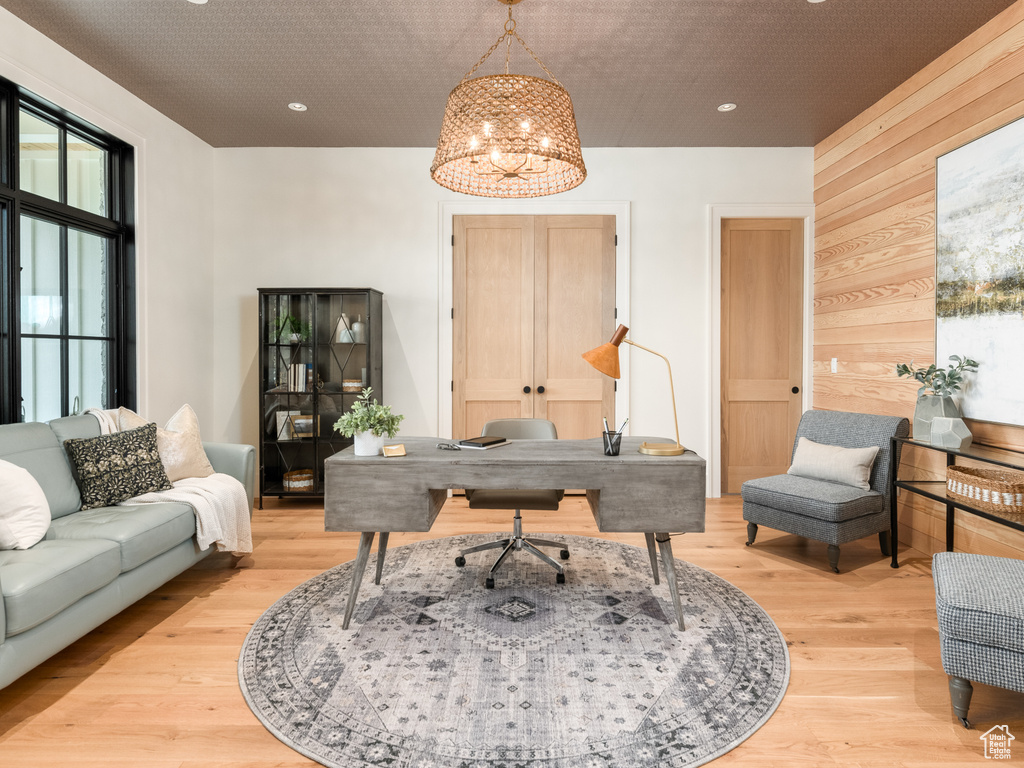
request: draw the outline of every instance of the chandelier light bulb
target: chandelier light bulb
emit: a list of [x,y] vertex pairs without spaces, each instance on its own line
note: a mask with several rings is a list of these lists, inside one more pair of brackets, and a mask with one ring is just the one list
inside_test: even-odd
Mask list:
[[529,131],[530,126],[528,121],[523,121],[520,125],[521,129],[525,132]]

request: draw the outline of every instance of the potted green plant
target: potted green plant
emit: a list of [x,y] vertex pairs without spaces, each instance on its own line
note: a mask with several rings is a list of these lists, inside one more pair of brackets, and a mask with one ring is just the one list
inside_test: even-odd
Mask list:
[[334,429],[346,437],[354,437],[354,453],[360,456],[375,456],[381,452],[386,437],[394,438],[398,431],[398,427],[404,416],[391,413],[390,406],[382,405],[375,399],[371,399],[373,389],[367,386],[356,400],[349,411],[342,415],[334,425]]
[[276,335],[279,340],[283,338],[290,343],[296,343],[308,341],[311,337],[312,333],[311,323],[300,320],[298,317],[291,314],[287,314],[277,318],[275,322],[275,327]]
[[932,421],[937,417],[956,419],[962,424],[961,412],[953,397],[954,393],[960,391],[963,381],[963,373],[976,372],[979,364],[970,358],[952,355],[948,358],[951,362],[946,368],[940,368],[934,363],[926,367],[916,368],[911,364],[896,364],[896,374],[901,377],[908,376],[918,381],[922,385],[919,389],[913,424],[913,435],[915,439],[930,442]]

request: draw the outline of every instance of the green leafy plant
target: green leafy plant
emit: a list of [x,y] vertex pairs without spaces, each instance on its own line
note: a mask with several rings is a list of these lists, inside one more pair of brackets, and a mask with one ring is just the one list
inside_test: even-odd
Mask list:
[[977,372],[979,363],[969,358],[953,355],[949,357],[951,364],[945,368],[938,368],[934,363],[926,368],[914,368],[912,360],[910,365],[897,363],[896,372],[900,377],[909,376],[915,379],[922,384],[918,391],[919,396],[925,394],[928,389],[937,396],[949,396],[960,390],[963,379],[963,372]]
[[375,399],[371,400],[372,388],[367,387],[353,404],[351,410],[341,416],[334,425],[334,430],[339,432],[346,437],[352,437],[355,433],[368,431],[378,437],[386,434],[390,438],[394,438],[397,433],[399,424],[405,417],[392,413],[390,406],[382,405]]
[[297,317],[291,314],[287,314],[277,318],[275,322],[276,337],[287,336],[294,334],[298,334],[303,341],[308,341],[312,335],[312,328],[310,323],[302,321]]

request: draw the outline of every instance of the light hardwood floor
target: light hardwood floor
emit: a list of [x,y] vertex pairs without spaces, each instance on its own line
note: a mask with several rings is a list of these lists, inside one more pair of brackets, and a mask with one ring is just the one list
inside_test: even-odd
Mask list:
[[[236,674],[238,650],[251,624],[269,605],[299,583],[355,555],[357,534],[324,534],[322,507],[271,501],[254,515],[255,553],[235,564],[226,554],[210,557],[0,692],[0,764],[6,768],[41,766],[181,768],[293,768],[316,765],[274,739],[250,712],[239,691]],[[756,547],[747,548],[738,498],[709,501],[707,532],[674,537],[675,556],[714,572],[746,592],[771,614],[789,642],[793,672],[787,694],[774,716],[749,739],[713,763],[717,766],[964,766],[984,763],[980,734],[995,724],[1005,724],[1019,737],[1016,760],[1024,761],[1024,695],[977,685],[970,716],[977,729],[965,731],[952,716],[940,661],[929,557],[915,550],[902,550],[900,570],[891,570],[872,537],[843,547],[840,576],[827,571],[825,546],[762,527]],[[429,535],[393,535],[391,546],[458,533],[507,530],[510,518],[506,512],[469,511],[461,499],[449,502]],[[526,530],[598,536],[582,497],[571,497],[539,524],[528,516]],[[615,535],[608,537],[642,547],[642,535]]]

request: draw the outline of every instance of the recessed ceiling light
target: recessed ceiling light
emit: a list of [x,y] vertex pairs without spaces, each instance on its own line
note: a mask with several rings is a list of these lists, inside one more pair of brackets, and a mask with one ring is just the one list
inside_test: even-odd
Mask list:
[[724,103],[717,107],[718,111],[723,112],[729,112],[735,110],[738,106],[734,103]]
[[308,107],[304,104],[296,102],[288,103],[288,108],[294,111],[298,112],[302,112],[307,111]]
[[826,1],[824,0],[808,0],[809,3],[820,3]]
[[199,5],[205,4],[209,1],[207,0],[189,0],[191,3]]

